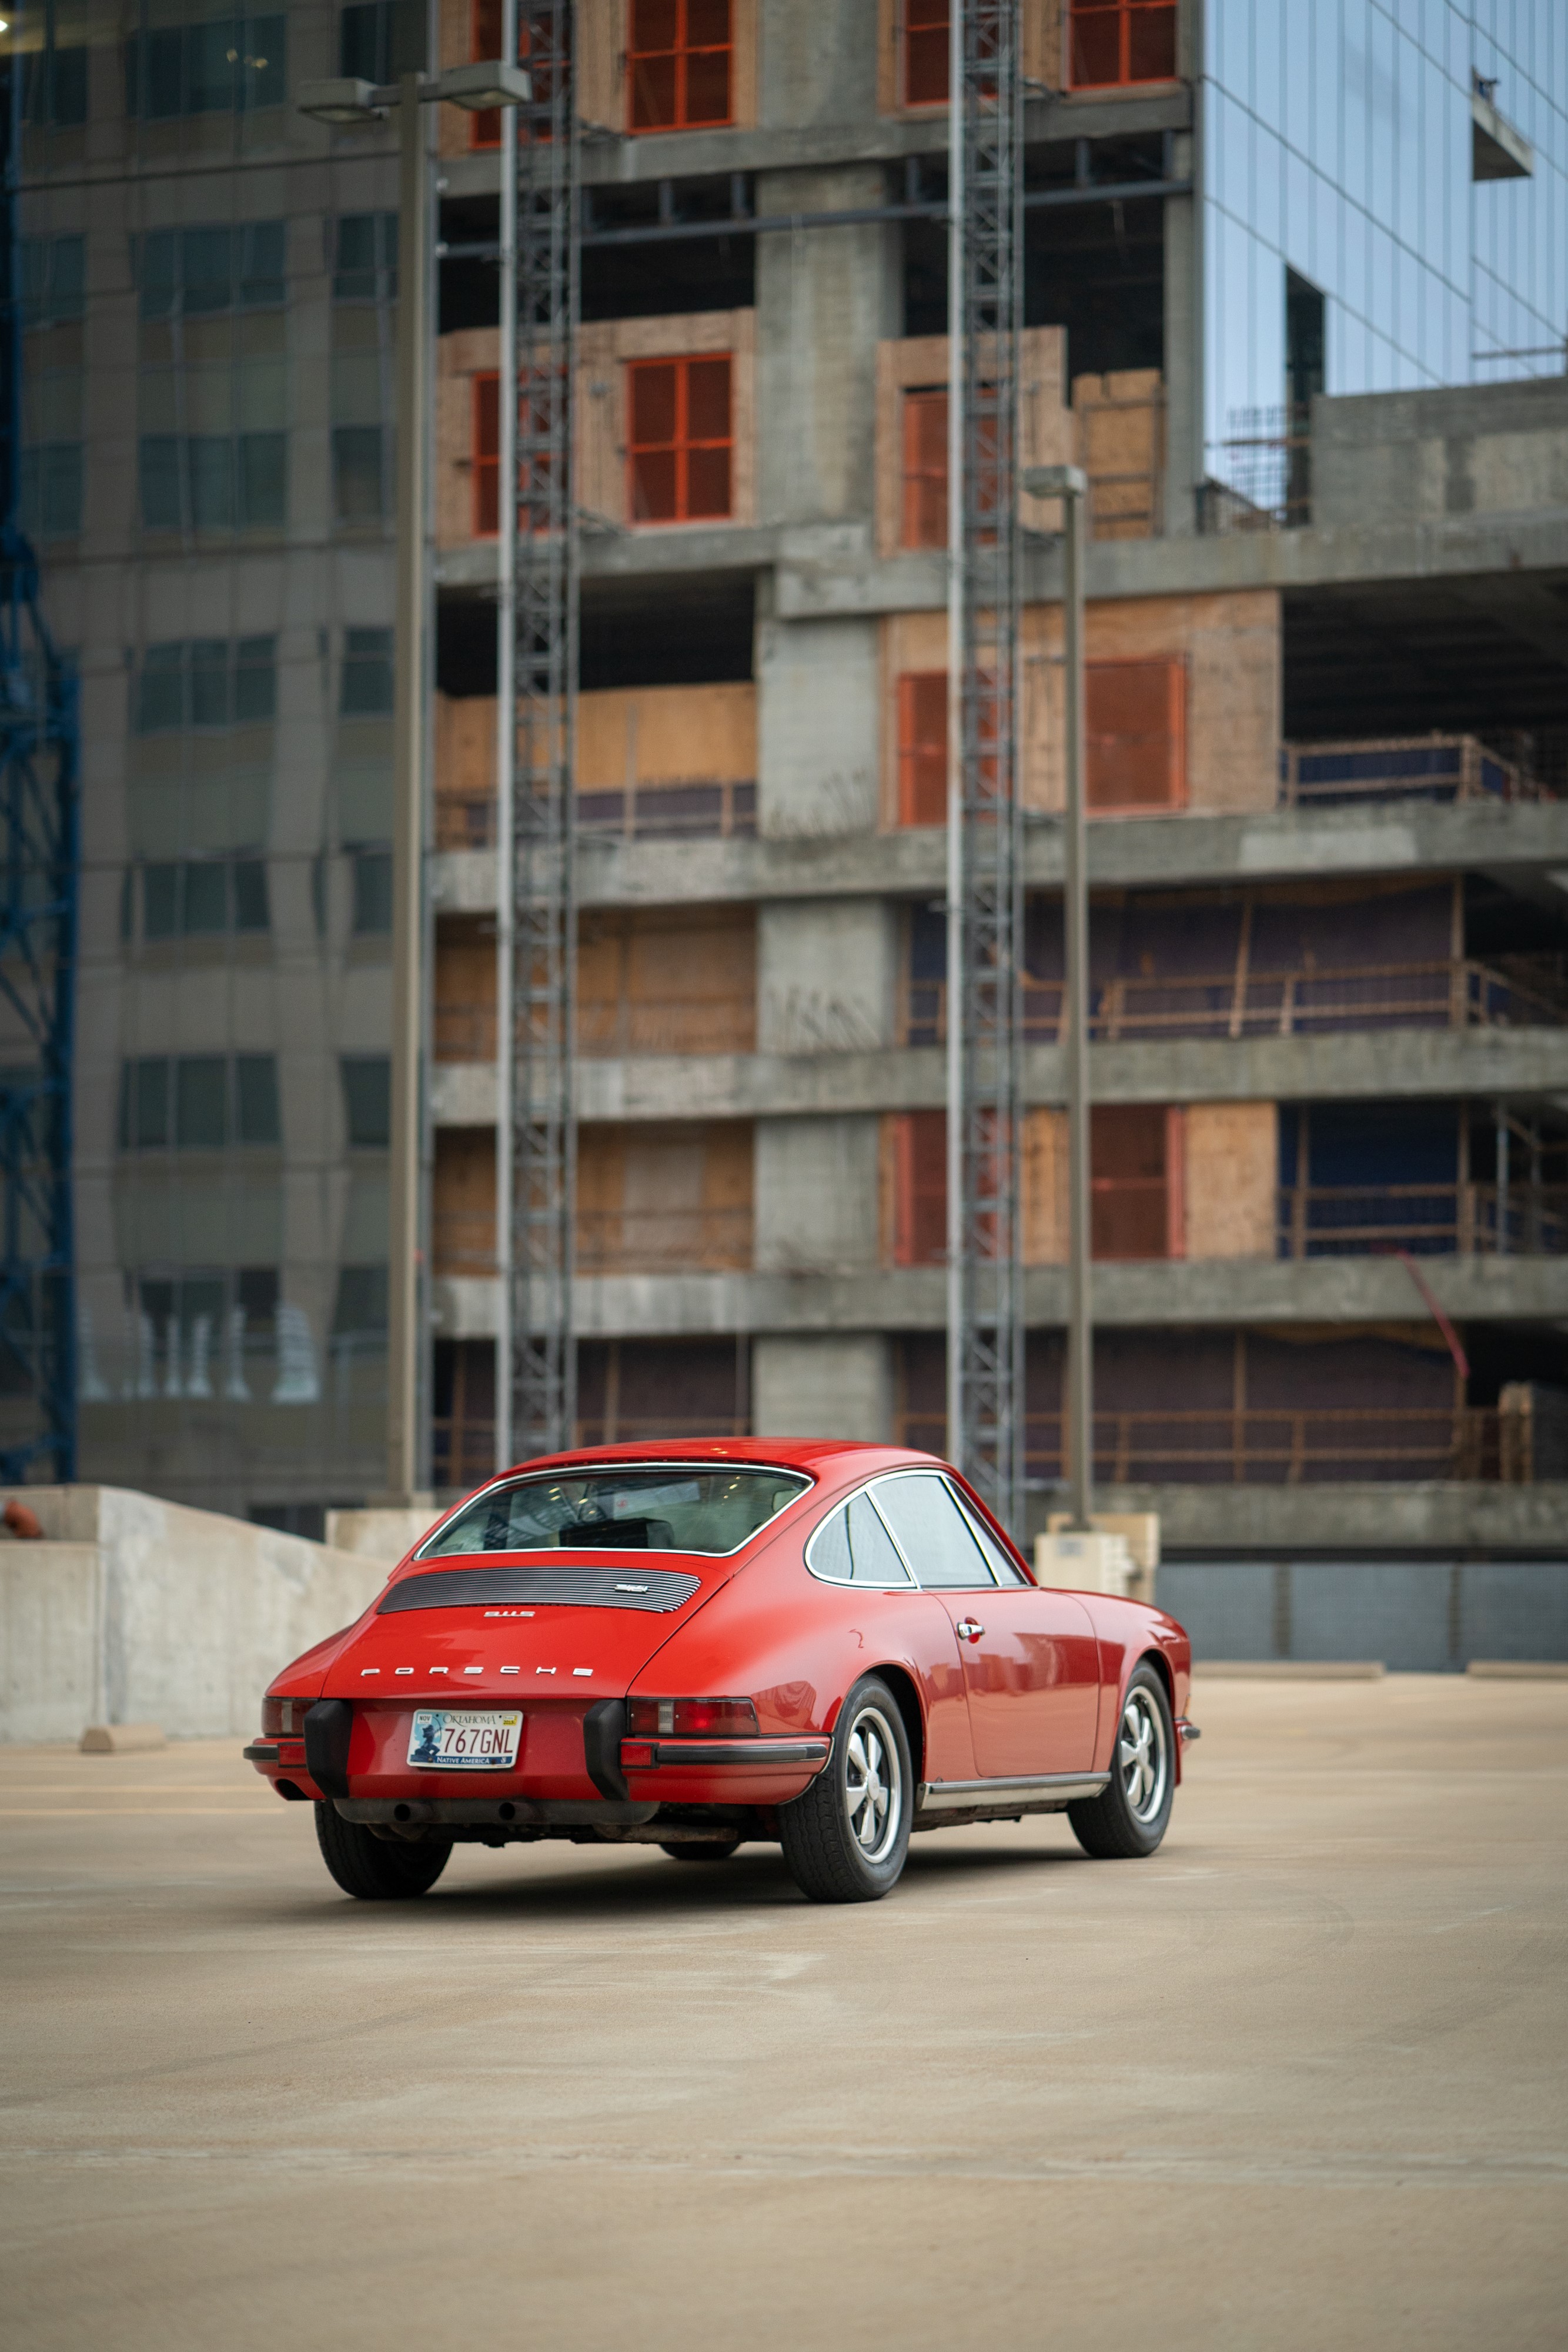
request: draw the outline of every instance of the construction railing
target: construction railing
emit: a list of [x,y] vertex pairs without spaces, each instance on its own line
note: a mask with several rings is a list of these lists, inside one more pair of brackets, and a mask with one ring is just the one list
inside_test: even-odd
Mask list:
[[1279,1255],[1290,1259],[1371,1255],[1403,1249],[1416,1255],[1560,1255],[1568,1253],[1568,1185],[1511,1187],[1504,1195],[1500,1232],[1499,1188],[1494,1183],[1448,1184],[1405,1184],[1366,1188],[1288,1186],[1279,1192]]
[[[753,1213],[748,1205],[684,1210],[579,1210],[577,1221],[577,1268],[583,1274],[730,1270],[750,1267],[753,1252]],[[485,1276],[495,1273],[494,1214],[487,1209],[436,1210],[431,1222],[434,1273],[446,1276]]]
[[[1502,968],[1469,960],[1338,967],[1305,966],[1277,972],[1243,969],[1202,976],[1115,978],[1093,988],[1090,1032],[1096,1043],[1166,1037],[1282,1036],[1383,1028],[1554,1027],[1568,1024],[1568,1003],[1558,991],[1552,959],[1541,959],[1538,972],[1521,956]],[[904,1043],[937,1045],[946,1035],[946,988],[939,979],[907,982]],[[1025,979],[1025,1034],[1032,1044],[1060,1042],[1066,991],[1062,981]]]
[[1472,736],[1434,733],[1425,736],[1284,745],[1281,752],[1281,804],[1285,806],[1321,805],[1373,799],[1414,797],[1448,803],[1495,799],[1506,802],[1536,801],[1553,797],[1547,789]]
[[[578,1052],[586,1057],[609,1058],[637,1055],[706,1055],[748,1052],[755,1048],[756,1018],[754,999],[739,992],[734,997],[709,1000],[633,998],[584,1000],[580,994],[577,1023]],[[434,1059],[444,1064],[493,1061],[496,1050],[496,1017],[493,1004],[438,1001],[434,1008]]]
[[[757,830],[757,788],[754,781],[723,781],[579,791],[576,804],[576,827],[582,834],[648,840],[754,837]],[[492,796],[442,793],[435,797],[435,846],[439,851],[480,850],[494,846],[496,804]]]
[[[1109,1485],[1291,1485],[1376,1481],[1531,1481],[1529,1459],[1518,1446],[1505,1450],[1509,1418],[1495,1408],[1394,1408],[1367,1405],[1340,1409],[1217,1409],[1174,1412],[1096,1412],[1094,1454],[1096,1479]],[[1031,1484],[1056,1484],[1064,1475],[1062,1415],[1030,1413],[1026,1423],[1028,1473]],[[898,1442],[941,1453],[944,1425],[939,1416],[905,1414]]]

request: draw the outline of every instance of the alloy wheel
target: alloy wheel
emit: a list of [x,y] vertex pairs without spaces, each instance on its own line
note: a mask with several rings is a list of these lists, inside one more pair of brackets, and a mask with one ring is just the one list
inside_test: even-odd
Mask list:
[[884,1859],[898,1837],[903,1813],[902,1769],[897,1743],[881,1708],[872,1704],[863,1708],[853,1722],[845,1748],[845,1804],[852,1834],[864,1859],[874,1864]]
[[1146,1823],[1157,1816],[1165,1799],[1168,1765],[1166,1735],[1162,1714],[1147,1691],[1135,1687],[1129,1695],[1124,1713],[1118,1742],[1117,1765],[1128,1810],[1138,1822]]

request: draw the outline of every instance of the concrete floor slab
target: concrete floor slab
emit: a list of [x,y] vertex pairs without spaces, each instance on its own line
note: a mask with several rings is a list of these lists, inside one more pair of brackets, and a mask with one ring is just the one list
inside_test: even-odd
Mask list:
[[648,1852],[460,1851],[434,1894],[412,1906],[354,1906],[326,1880],[304,1810],[277,1805],[225,1742],[119,1758],[55,1748],[0,1751],[4,2111],[0,2213],[5,2339],[40,2352],[419,2345],[801,2347],[839,2340],[1114,2347],[1557,2347],[1568,2273],[1568,2174],[1562,1969],[1568,1915],[1568,1685],[1398,1675],[1368,1684],[1207,1681],[1194,1700],[1204,1731],[1164,1851],[1149,1864],[1088,1863],[1056,1821],[919,1839],[903,1885],[882,1905],[823,1910],[800,1900],[770,1848],[704,1870]]

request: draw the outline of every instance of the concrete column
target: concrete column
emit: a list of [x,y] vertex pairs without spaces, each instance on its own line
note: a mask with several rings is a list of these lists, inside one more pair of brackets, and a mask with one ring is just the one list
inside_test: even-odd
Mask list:
[[[870,530],[874,501],[873,445],[876,342],[898,332],[900,244],[897,228],[867,224],[772,233],[758,240],[756,288],[758,510],[763,522],[862,522]],[[882,166],[760,173],[757,184],[757,210],[768,217],[881,206],[887,195]]]
[[[1201,300],[1199,203],[1196,197],[1168,199],[1164,207],[1164,369],[1166,401],[1166,467],[1165,491],[1165,530],[1167,536],[1190,536],[1197,531],[1197,488],[1205,471],[1202,380],[1203,332]],[[1174,173],[1179,178],[1192,175],[1195,142],[1190,133],[1175,139]]]
[[755,1263],[759,1272],[831,1274],[875,1266],[879,1254],[879,1188],[881,1121],[875,1114],[757,1121],[755,1135],[754,1181]]
[[771,1437],[834,1437],[886,1443],[891,1439],[894,1410],[893,1370],[889,1344],[880,1333],[758,1338],[753,1345],[753,1426],[759,1434]]
[[877,622],[863,618],[782,622],[764,616],[758,623],[757,637],[758,830],[766,838],[817,837],[872,832],[877,824],[882,677]]
[[814,902],[764,902],[758,911],[758,1050],[788,1054],[870,1050],[894,1043],[897,982],[898,921],[894,902],[873,899]]
[[758,37],[761,67],[758,121],[764,129],[800,130],[833,124],[871,122],[877,114],[877,51],[880,12],[875,0],[758,0]]

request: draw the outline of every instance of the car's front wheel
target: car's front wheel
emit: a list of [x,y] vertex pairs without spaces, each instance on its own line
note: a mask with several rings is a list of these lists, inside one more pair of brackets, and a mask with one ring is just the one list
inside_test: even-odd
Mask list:
[[785,1861],[799,1886],[813,1901],[840,1903],[877,1899],[895,1885],[906,1860],[915,1792],[909,1744],[900,1709],[882,1679],[868,1675],[852,1688],[839,1717],[828,1763],[802,1795],[779,1810],[779,1822]]
[[1142,1858],[1153,1853],[1161,1843],[1168,1823],[1174,1792],[1175,1730],[1168,1699],[1158,1670],[1146,1663],[1135,1668],[1125,1693],[1109,1782],[1098,1798],[1069,1806],[1069,1821],[1081,1847],[1093,1858]]
[[451,1842],[440,1840],[407,1843],[379,1838],[364,1825],[344,1820],[330,1802],[315,1802],[318,1842],[330,1875],[344,1892],[361,1900],[407,1900],[423,1895],[436,1882],[451,1855]]

